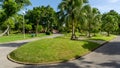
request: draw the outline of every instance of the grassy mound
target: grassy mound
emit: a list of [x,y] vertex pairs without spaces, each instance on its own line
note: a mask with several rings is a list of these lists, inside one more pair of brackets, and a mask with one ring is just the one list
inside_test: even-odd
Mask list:
[[76,41],[70,40],[67,38],[54,38],[52,39],[46,39],[40,40],[26,44],[17,49],[10,53],[10,57],[15,60],[18,61],[22,62],[35,63],[39,63],[54,62],[59,61],[61,62],[66,61],[71,59],[76,58],[85,54],[98,47],[99,46],[100,46],[99,44],[85,41]]

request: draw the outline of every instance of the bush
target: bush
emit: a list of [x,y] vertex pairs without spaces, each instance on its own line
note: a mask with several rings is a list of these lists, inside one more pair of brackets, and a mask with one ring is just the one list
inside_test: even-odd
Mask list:
[[51,33],[52,32],[48,31],[47,30],[46,35],[50,35]]
[[30,24],[26,24],[25,27],[26,30],[28,31],[32,30],[32,25]]
[[43,29],[42,25],[39,25],[38,28],[38,32],[41,32]]
[[33,33],[32,35],[31,33],[31,37],[35,37],[37,35]]

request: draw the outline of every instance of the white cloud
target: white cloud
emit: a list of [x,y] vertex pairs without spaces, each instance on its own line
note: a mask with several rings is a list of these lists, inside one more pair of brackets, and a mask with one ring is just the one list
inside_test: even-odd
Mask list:
[[119,1],[120,0],[107,0],[111,3],[115,3]]

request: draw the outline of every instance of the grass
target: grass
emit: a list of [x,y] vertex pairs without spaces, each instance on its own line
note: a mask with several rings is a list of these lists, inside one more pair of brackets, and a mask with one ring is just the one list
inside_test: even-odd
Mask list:
[[108,36],[97,34],[97,35],[90,38],[88,39],[93,40],[100,40],[107,41],[111,40],[116,37],[116,35],[112,35]]
[[[45,39],[32,42],[26,44],[20,47],[9,54],[11,58],[17,61],[31,63],[44,63],[55,62],[59,62],[57,61],[62,62],[67,61],[74,58],[77,58],[86,54],[99,47],[101,45],[96,43],[85,41],[86,40],[82,41],[76,41],[70,40],[70,35],[68,34],[64,35],[66,36],[60,37],[49,39]],[[103,40],[107,40],[105,41],[113,39],[115,36],[116,35],[112,35],[109,37],[98,35],[95,37],[90,38],[92,39]]]
[[[10,36],[4,36],[0,37],[0,43],[8,42],[20,40],[24,40],[23,34],[10,34]],[[31,34],[26,34],[25,37],[25,39],[29,39],[34,37],[31,37]],[[42,33],[43,34],[39,34],[38,37],[41,37],[46,35]]]
[[[107,41],[111,40],[117,36],[112,34],[109,36],[103,35],[98,33],[98,34],[95,35],[97,36],[91,36],[93,37],[89,38],[87,36],[86,37],[84,33],[83,35],[79,33],[76,33],[76,35],[78,38],[82,38],[80,37],[84,38],[83,37],[89,40],[98,40]],[[64,38],[69,38],[71,35],[71,33],[67,33],[69,34],[65,34]]]
[[51,39],[46,39],[33,42],[26,44],[17,49],[10,53],[10,57],[15,60],[18,61],[22,62],[39,63],[54,62],[59,61],[61,62],[66,61],[71,59],[76,58],[78,57],[86,54],[92,50],[98,47],[99,46],[100,46],[99,44],[91,42],[83,41],[74,41],[64,38],[65,39],[61,38],[55,38]]

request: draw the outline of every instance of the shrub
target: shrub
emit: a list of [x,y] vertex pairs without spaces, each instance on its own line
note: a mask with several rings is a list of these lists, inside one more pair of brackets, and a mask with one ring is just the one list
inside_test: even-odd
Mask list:
[[50,35],[51,33],[52,32],[48,31],[47,30],[46,35]]

